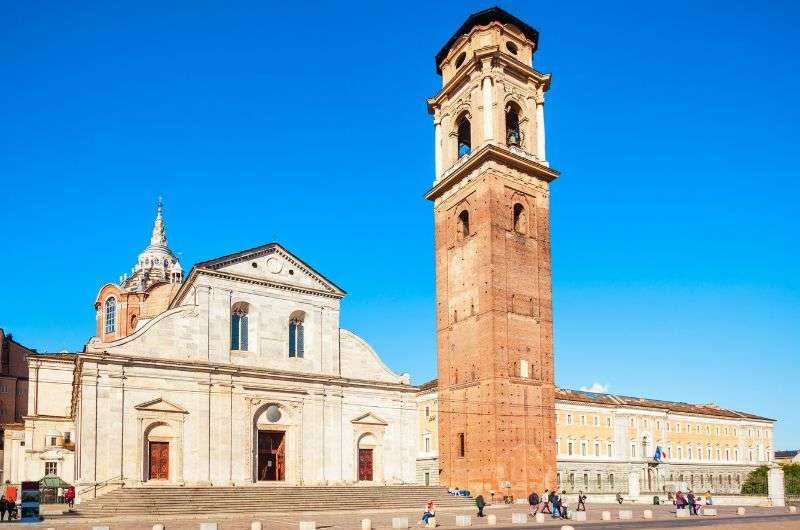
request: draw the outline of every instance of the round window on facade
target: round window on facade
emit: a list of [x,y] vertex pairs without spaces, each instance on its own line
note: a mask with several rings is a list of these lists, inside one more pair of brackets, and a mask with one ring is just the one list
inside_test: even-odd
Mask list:
[[269,421],[275,423],[281,419],[281,413],[279,407],[275,405],[270,405],[266,411],[266,416]]
[[457,58],[455,63],[455,67],[458,68],[463,64],[466,58],[466,52],[462,52]]
[[517,45],[512,42],[508,41],[506,44],[508,51],[514,55],[518,54],[518,49]]

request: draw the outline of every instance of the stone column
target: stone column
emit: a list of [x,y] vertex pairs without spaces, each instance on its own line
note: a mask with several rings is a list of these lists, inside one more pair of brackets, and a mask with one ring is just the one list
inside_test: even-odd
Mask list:
[[536,134],[537,144],[536,155],[542,161],[546,160],[545,145],[545,134],[544,111],[544,97],[541,93],[537,95],[536,102],[536,124],[537,136]]
[[442,134],[442,127],[440,114],[438,108],[435,112],[434,120],[435,134],[435,181],[438,181],[442,173],[443,160]]
[[537,115],[537,105],[536,100],[533,96],[527,99],[528,109],[526,109],[528,117],[528,129],[526,137],[523,138],[524,149],[531,154],[537,154],[538,146],[534,143],[538,135],[536,113]]
[[778,465],[774,464],[769,467],[768,474],[768,494],[774,507],[785,507],[785,502],[784,475],[783,469]]
[[493,118],[492,114],[493,108],[492,79],[490,76],[485,76],[482,81],[483,111],[483,129],[484,143],[488,143],[493,137]]

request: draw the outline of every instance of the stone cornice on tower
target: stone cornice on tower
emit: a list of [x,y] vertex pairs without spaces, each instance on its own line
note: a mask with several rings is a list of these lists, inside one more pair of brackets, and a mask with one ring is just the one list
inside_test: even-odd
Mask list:
[[510,149],[491,144],[487,144],[476,151],[464,156],[455,164],[445,172],[440,180],[424,195],[427,200],[436,200],[459,183],[472,172],[487,162],[493,161],[522,172],[527,179],[533,177],[549,183],[556,179],[560,173],[536,160],[531,155],[520,149]]

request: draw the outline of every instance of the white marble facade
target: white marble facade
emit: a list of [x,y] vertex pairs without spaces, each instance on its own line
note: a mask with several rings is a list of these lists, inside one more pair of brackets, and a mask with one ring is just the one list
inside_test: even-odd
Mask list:
[[[26,464],[10,463],[20,479],[39,479],[43,473],[48,430],[68,432],[75,449],[61,445],[59,474],[87,498],[124,484],[248,485],[266,477],[293,484],[337,484],[354,483],[397,484],[414,482],[418,422],[414,388],[407,375],[392,372],[362,338],[339,327],[340,300],[346,293],[276,243],[195,265],[168,308],[129,336],[110,342],[89,341],[85,352],[75,355],[35,356],[30,365],[31,406],[25,424],[26,445],[40,453],[25,451]],[[266,456],[258,448],[260,436],[279,449]],[[236,312],[240,318],[238,344],[231,321]],[[58,410],[36,409],[36,398]],[[294,352],[290,351],[290,337],[295,341]],[[246,314],[247,324],[242,326],[241,317]]]

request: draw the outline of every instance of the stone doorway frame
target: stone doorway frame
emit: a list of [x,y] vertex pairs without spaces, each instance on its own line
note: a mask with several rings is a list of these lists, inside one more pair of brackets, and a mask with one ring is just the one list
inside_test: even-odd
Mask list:
[[[137,421],[137,461],[138,479],[141,484],[171,484],[184,485],[183,470],[184,422],[188,411],[177,405],[162,398],[158,398],[135,406]],[[149,480],[149,433],[160,426],[168,427],[171,433],[169,437],[159,436],[152,441],[169,441],[169,457],[170,467],[168,480]]]

